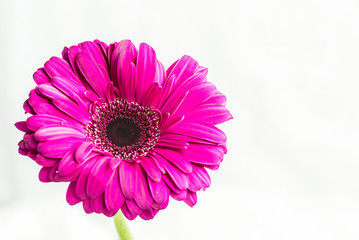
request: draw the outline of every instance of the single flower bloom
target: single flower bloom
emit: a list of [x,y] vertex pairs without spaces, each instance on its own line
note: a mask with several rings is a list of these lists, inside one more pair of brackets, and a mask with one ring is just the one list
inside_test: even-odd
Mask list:
[[23,140],[19,142],[19,152],[29,157],[42,167],[39,173],[39,179],[43,182],[70,182],[66,197],[68,204],[73,205],[81,202],[86,213],[102,213],[109,217],[115,215],[120,209],[127,218],[132,220],[138,216],[145,220],[152,219],[158,211],[167,207],[170,196],[177,200],[182,200],[192,207],[197,203],[197,191],[210,187],[210,178],[206,169],[217,170],[226,152],[226,134],[215,126],[232,118],[225,106],[226,98],[214,85],[206,80],[207,69],[198,65],[197,61],[188,56],[184,56],[167,69],[157,60],[155,52],[149,45],[141,43],[138,50],[128,39],[108,45],[97,40],[92,42],[84,42],[63,50],[62,58],[53,57],[34,73],[33,78],[37,85],[30,93],[24,104],[24,110],[33,116],[15,124],[18,129],[25,132]]

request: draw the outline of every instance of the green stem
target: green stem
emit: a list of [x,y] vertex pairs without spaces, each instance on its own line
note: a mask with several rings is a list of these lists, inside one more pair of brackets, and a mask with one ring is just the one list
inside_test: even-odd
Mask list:
[[126,220],[121,211],[120,209],[114,217],[114,221],[116,228],[118,234],[121,240],[134,240],[134,239],[127,225]]

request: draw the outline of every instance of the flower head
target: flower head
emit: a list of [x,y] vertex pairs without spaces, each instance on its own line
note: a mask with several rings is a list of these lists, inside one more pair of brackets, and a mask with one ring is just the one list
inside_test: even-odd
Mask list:
[[158,211],[167,207],[170,196],[177,200],[182,200],[190,206],[195,206],[197,199],[196,192],[210,186],[210,178],[206,169],[217,170],[226,152],[226,135],[215,125],[233,118],[225,107],[226,97],[216,89],[214,85],[206,80],[207,69],[200,66],[195,60],[185,55],[166,70],[157,59],[154,50],[143,42],[138,49],[128,40],[108,45],[97,40],[92,42],[84,42],[63,50],[61,58],[53,57],[34,73],[33,78],[37,85],[30,93],[24,104],[24,110],[31,115],[27,120],[15,124],[18,129],[25,132],[23,140],[19,142],[19,153],[26,155],[42,166],[39,175],[40,180],[44,182],[70,182],[66,196],[68,203],[72,205],[82,202],[85,212],[90,213],[94,212],[112,216],[120,209],[129,220],[139,216],[144,219],[152,219]]

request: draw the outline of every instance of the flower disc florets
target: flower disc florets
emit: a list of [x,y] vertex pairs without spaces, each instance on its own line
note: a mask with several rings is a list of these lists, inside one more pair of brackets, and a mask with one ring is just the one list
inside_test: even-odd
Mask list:
[[114,157],[125,159],[136,159],[147,154],[149,150],[153,149],[160,135],[160,131],[158,129],[160,119],[156,110],[150,107],[144,107],[134,102],[130,102],[124,99],[115,99],[96,107],[91,120],[86,127],[87,136],[102,150],[113,154]]

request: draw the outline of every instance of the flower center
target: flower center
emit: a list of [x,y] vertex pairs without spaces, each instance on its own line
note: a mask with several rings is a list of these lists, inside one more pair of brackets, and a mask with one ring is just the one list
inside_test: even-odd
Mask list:
[[141,130],[137,123],[132,120],[133,119],[123,118],[117,118],[108,123],[106,131],[106,134],[110,142],[115,145],[120,147],[133,145],[134,144],[138,141],[141,135]]
[[146,155],[149,150],[153,149],[160,135],[160,130],[158,129],[159,121],[159,115],[157,111],[150,107],[144,107],[134,102],[130,102],[124,99],[115,99],[96,107],[90,121],[86,127],[86,131],[87,135],[97,147],[106,152],[112,153],[113,156],[124,159],[135,159]]

